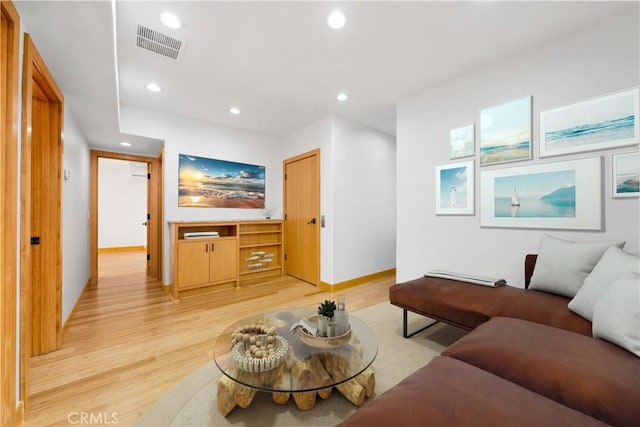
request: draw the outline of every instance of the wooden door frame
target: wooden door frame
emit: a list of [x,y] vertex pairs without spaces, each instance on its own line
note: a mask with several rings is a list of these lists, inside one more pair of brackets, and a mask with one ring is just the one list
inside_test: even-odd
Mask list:
[[[321,219],[321,165],[320,148],[319,148],[295,156],[287,159],[283,160],[283,167],[282,171],[283,175],[283,197],[284,225],[285,237],[287,232],[286,227],[286,210],[288,198],[286,183],[286,170],[287,164],[302,160],[311,157],[316,157],[318,164],[317,172],[318,192],[317,190],[318,198],[317,204],[318,209],[314,216],[318,219],[318,226],[316,227],[317,239],[317,249],[316,247],[317,256],[316,262],[318,266],[317,277],[313,278],[312,284],[319,287],[321,272],[321,235],[320,231]],[[286,237],[283,243],[284,253],[287,254],[286,241]],[[284,273],[287,274],[287,264],[285,260],[284,267]]]
[[157,277],[161,282],[162,278],[163,252],[163,235],[162,188],[163,184],[161,175],[162,151],[158,158],[103,151],[91,150],[90,157],[90,215],[89,228],[90,282],[92,286],[97,285],[98,277],[98,158],[105,158],[146,163],[149,165],[150,177],[147,181],[148,212],[151,216],[151,221],[156,220],[155,225],[146,227],[149,238],[152,243],[147,248],[147,253],[151,256],[148,273],[152,277]]
[[1,29],[7,40],[2,50],[3,75],[0,84],[1,115],[2,130],[0,136],[0,210],[0,270],[1,287],[0,292],[0,329],[0,378],[0,426],[19,424],[22,419],[21,406],[17,399],[16,388],[17,336],[16,332],[17,318],[17,236],[18,224],[17,220],[18,198],[18,133],[19,129],[18,116],[20,22],[19,15],[12,2],[3,0],[0,4],[1,13],[6,26]]
[[[32,206],[31,193],[32,121],[32,103],[34,92],[34,80],[37,80],[39,86],[50,101],[57,103],[58,109],[53,118],[59,127],[60,133],[55,136],[58,143],[59,165],[61,170],[63,155],[63,141],[62,132],[64,124],[64,97],[35,46],[29,34],[24,34],[24,53],[22,83],[22,156],[21,160],[20,221],[21,225],[20,234],[20,356],[20,397],[23,403],[25,414],[28,410],[29,365],[32,349],[32,314],[31,297],[32,285],[31,281],[32,257],[30,240],[31,236]],[[62,178],[60,175],[60,194],[51,196],[58,198],[59,223],[53,225],[59,232],[60,246],[58,250],[57,258],[54,262],[58,262],[55,280],[56,294],[56,343],[60,347],[62,336],[61,318],[62,266],[62,219],[61,214],[62,206]]]

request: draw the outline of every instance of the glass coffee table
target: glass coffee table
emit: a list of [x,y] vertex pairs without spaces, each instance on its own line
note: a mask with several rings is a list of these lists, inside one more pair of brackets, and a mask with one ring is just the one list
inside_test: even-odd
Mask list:
[[[218,382],[217,393],[218,411],[225,417],[237,406],[244,408],[249,406],[257,391],[270,392],[275,403],[285,404],[292,396],[299,410],[309,410],[315,406],[317,396],[325,400],[335,388],[352,403],[359,406],[375,391],[375,376],[370,367],[377,354],[378,342],[375,332],[365,323],[353,315],[349,315],[350,333],[332,340],[322,339],[310,339],[298,329],[290,332],[291,326],[302,319],[312,319],[316,314],[315,308],[288,308],[269,311],[241,319],[227,327],[216,339],[213,357],[215,363],[223,374]],[[259,362],[245,353],[245,349],[238,347],[232,353],[232,341],[235,336],[241,338],[246,333],[262,342],[263,347],[252,349],[268,352],[267,347],[277,346],[272,355]],[[250,343],[241,343],[248,351]]]

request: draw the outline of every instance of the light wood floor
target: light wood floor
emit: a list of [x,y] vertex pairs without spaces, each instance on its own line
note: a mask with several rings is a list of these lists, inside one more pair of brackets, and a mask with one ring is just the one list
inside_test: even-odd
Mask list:
[[[130,426],[152,403],[176,383],[206,363],[212,363],[212,346],[216,336],[235,319],[270,307],[315,306],[331,295],[311,285],[288,276],[257,285],[174,301],[162,292],[160,282],[145,278],[144,252],[101,254],[99,262],[99,282],[97,287],[87,289],[81,297],[67,326],[62,348],[55,352],[31,358],[30,406],[26,426],[70,425],[68,417],[77,424],[79,413],[108,414],[117,413],[118,425]],[[388,300],[388,288],[396,281],[393,274],[381,279],[345,290],[348,309],[353,311]]]

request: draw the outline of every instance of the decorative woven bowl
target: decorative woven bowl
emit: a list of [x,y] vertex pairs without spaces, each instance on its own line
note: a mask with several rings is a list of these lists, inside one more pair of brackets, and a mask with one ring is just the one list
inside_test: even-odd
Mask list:
[[[300,332],[300,339],[306,344],[315,348],[330,349],[339,347],[349,342],[352,332],[350,324],[347,332],[339,336],[331,337],[320,337],[312,335],[303,328],[299,328]],[[317,324],[318,318],[321,316],[314,316],[307,319],[312,323]]]
[[[288,352],[289,344],[282,336],[275,336],[274,355],[264,356],[260,358],[246,355],[246,353],[249,349],[249,343],[245,342],[239,342],[234,345],[231,351],[232,360],[235,366],[242,371],[255,373],[268,371],[278,366],[285,358]],[[266,349],[268,335],[265,334],[255,335],[256,340],[259,340]]]

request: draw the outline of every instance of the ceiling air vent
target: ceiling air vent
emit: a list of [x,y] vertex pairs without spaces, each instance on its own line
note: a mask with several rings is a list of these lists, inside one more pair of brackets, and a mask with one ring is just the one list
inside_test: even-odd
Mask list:
[[169,58],[176,60],[180,59],[184,42],[171,37],[149,28],[142,25],[138,25],[137,30],[137,46]]

